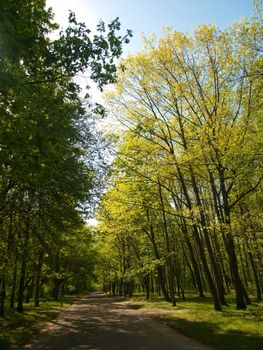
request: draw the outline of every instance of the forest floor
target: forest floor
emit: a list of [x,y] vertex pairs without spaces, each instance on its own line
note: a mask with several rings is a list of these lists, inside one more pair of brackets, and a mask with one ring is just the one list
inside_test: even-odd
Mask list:
[[167,314],[167,310],[155,309],[144,309],[140,304],[130,301],[126,301],[122,298],[104,296],[99,293],[92,293],[91,295],[82,298],[77,301],[71,306],[62,311],[55,320],[45,324],[41,332],[33,337],[30,342],[23,347],[24,350],[123,350],[211,350],[213,349],[185,336],[172,329],[162,322],[160,322],[160,318]]

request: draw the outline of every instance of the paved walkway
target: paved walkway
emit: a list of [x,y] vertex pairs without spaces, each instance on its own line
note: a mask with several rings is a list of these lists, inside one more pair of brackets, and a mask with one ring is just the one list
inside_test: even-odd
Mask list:
[[109,297],[105,297],[98,293],[94,293],[81,299],[71,306],[60,313],[58,317],[53,321],[48,323],[42,331],[28,344],[23,348],[29,350],[212,350],[212,349],[182,335],[153,319],[153,315],[142,310],[131,309],[126,303],[122,303],[123,299]]

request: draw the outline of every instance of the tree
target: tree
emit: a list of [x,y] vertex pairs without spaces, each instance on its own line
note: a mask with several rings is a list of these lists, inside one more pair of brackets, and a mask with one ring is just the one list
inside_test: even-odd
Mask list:
[[[91,38],[90,30],[82,23],[78,23],[73,12],[69,16],[69,26],[64,32],[60,31],[56,39],[51,39],[50,33],[59,27],[53,21],[52,9],[45,9],[45,0],[21,1],[2,0],[0,7],[0,34],[1,38],[0,77],[1,81],[0,94],[0,200],[1,244],[0,248],[1,266],[0,274],[1,290],[1,316],[3,316],[6,291],[9,292],[10,284],[6,285],[6,273],[15,266],[16,273],[20,270],[19,276],[14,277],[13,288],[19,278],[19,296],[18,311],[23,311],[23,303],[26,283],[29,251],[33,248],[32,242],[38,241],[37,247],[43,245],[44,252],[52,239],[49,230],[63,232],[68,226],[75,227],[81,222],[80,207],[89,200],[93,181],[93,171],[87,161],[89,151],[87,146],[92,139],[92,131],[87,128],[88,124],[86,119],[90,117],[91,111],[86,111],[79,95],[81,89],[75,80],[76,75],[89,69],[90,77],[101,89],[107,84],[116,81],[116,71],[115,60],[122,54],[122,44],[128,42],[131,35],[130,30],[123,36],[119,35],[120,23],[118,17],[107,26],[101,21],[97,26],[98,33]],[[16,231],[16,235],[11,232],[12,222],[18,222],[20,227]],[[40,273],[44,253],[40,248],[38,267]],[[20,255],[13,251],[15,244],[20,239]],[[15,257],[17,264],[9,260]]]
[[[240,204],[252,193],[256,194],[263,179],[259,163],[262,135],[259,115],[262,111],[261,101],[262,97],[261,81],[259,73],[262,62],[261,58],[260,21],[254,16],[222,32],[216,26],[199,26],[193,36],[165,29],[163,37],[157,43],[152,40],[146,40],[146,50],[124,61],[125,71],[121,72],[115,90],[109,93],[109,103],[112,112],[125,127],[127,134],[134,135],[129,141],[121,136],[120,143],[124,144],[120,151],[119,156],[132,172],[149,181],[151,188],[159,187],[159,202],[163,208],[164,195],[168,205],[173,198],[173,214],[181,217],[180,227],[183,232],[190,232],[194,239],[194,243],[190,241],[197,249],[210,291],[213,297],[216,311],[226,304],[224,280],[231,280],[235,290],[237,308],[243,309],[250,302],[240,274],[240,262],[237,255],[238,245],[234,238],[235,225],[232,221]],[[221,251],[228,256],[228,267],[223,263]],[[166,213],[162,218],[162,225],[166,233]],[[131,140],[139,140],[141,151]],[[153,148],[156,160],[151,156]],[[187,244],[190,256],[191,246]],[[168,256],[170,250],[166,247]]]

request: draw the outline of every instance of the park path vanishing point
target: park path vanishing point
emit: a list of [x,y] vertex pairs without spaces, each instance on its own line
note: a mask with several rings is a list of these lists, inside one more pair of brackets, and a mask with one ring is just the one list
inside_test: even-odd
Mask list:
[[78,300],[71,306],[62,311],[56,319],[46,324],[40,333],[33,338],[30,343],[26,344],[23,349],[26,350],[212,350],[211,348],[182,335],[165,325],[153,319],[156,314],[150,310],[139,310],[131,309],[132,305],[122,302],[124,298],[102,296],[100,293],[93,293],[88,296]]

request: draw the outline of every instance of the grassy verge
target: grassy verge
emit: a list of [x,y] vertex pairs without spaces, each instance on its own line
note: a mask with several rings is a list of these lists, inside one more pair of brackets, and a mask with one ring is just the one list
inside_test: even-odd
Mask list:
[[141,298],[136,298],[136,303],[142,304],[144,308],[167,310],[166,316],[161,316],[161,320],[184,335],[191,337],[198,340],[203,343],[211,346],[218,350],[227,350],[231,349],[246,350],[258,350],[263,349],[263,303],[259,303],[253,302],[246,311],[236,310],[235,305],[233,300],[229,300],[229,305],[223,308],[223,312],[218,312],[214,311],[212,300],[210,298],[200,299],[191,297],[186,302],[179,301],[176,307],[172,307],[170,303],[156,300],[146,301]]
[[60,301],[41,301],[40,306],[41,307],[35,308],[32,302],[24,305],[25,309],[24,313],[19,313],[14,310],[7,309],[5,319],[0,318],[0,350],[21,349],[22,344],[23,344],[36,332],[41,329],[43,322],[48,321],[54,319],[61,310],[66,307],[70,305],[73,301],[74,297],[70,296],[65,298],[62,309],[60,306]]

